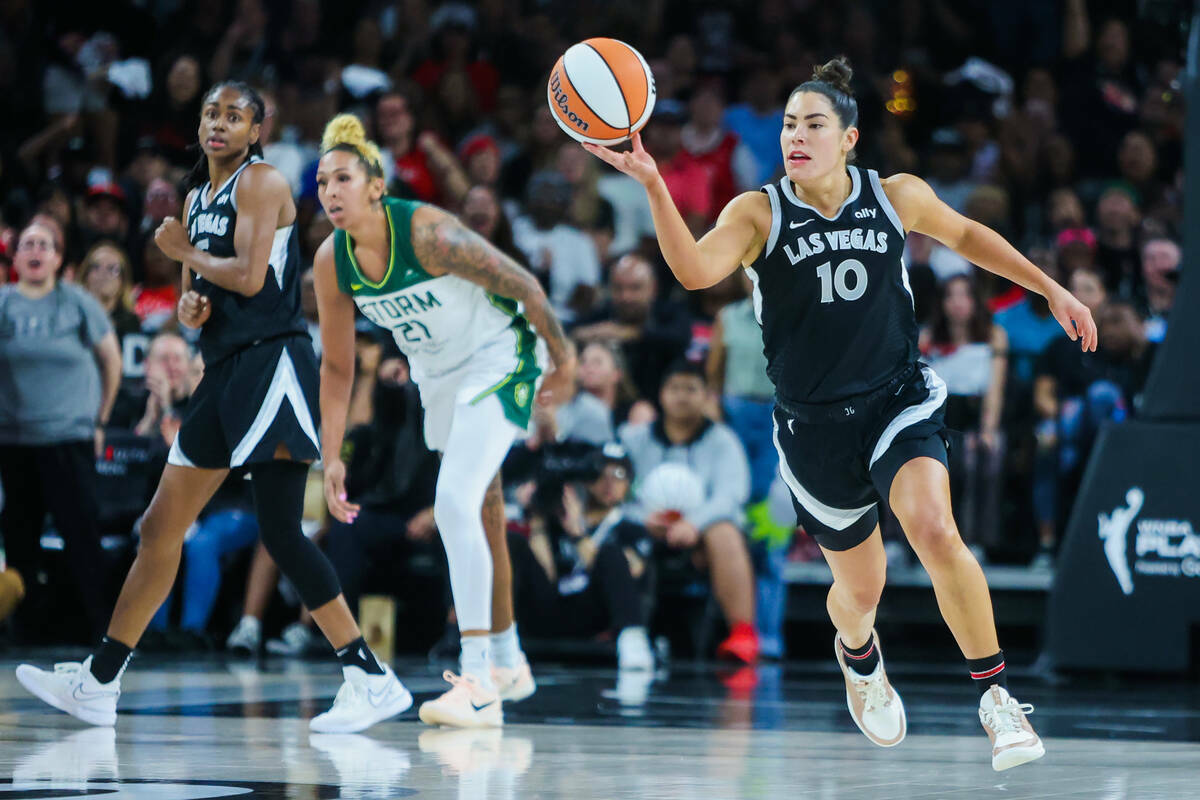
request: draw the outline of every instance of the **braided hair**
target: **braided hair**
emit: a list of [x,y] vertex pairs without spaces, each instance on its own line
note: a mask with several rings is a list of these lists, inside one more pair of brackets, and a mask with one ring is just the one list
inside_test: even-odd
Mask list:
[[[252,124],[261,124],[265,118],[266,105],[260,94],[249,84],[242,81],[226,80],[212,86],[204,96],[206,102],[223,89],[228,88],[236,90],[248,101],[253,110]],[[207,155],[197,142],[196,148],[200,149],[199,159],[185,178],[185,191],[202,186],[208,179],[209,171]],[[263,148],[261,142],[256,141],[249,146],[248,158],[263,157]]]

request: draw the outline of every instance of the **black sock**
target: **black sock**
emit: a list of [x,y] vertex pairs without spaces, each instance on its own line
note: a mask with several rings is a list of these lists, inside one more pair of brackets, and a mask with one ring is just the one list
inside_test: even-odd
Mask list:
[[108,683],[118,676],[125,668],[132,654],[132,649],[120,642],[106,636],[103,637],[99,646],[93,654],[91,668],[92,675],[101,683]]
[[876,646],[874,634],[873,633],[866,643],[858,648],[849,648],[839,637],[839,642],[847,665],[855,672],[862,676],[868,676],[874,671],[879,663],[879,652]]
[[343,667],[350,666],[359,667],[369,674],[376,675],[384,675],[384,670],[372,652],[366,644],[364,638],[361,636],[336,652]]
[[986,693],[992,685],[998,685],[1007,688],[1005,662],[1003,652],[999,651],[993,656],[980,659],[967,659],[967,664],[972,678],[981,695]]

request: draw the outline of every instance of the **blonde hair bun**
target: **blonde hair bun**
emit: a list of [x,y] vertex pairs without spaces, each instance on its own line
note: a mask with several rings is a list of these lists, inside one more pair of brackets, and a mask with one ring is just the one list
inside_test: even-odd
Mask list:
[[376,172],[382,176],[382,158],[378,146],[366,138],[366,131],[360,119],[352,114],[344,113],[336,116],[327,123],[323,135],[321,147],[322,154],[335,149],[352,149],[366,162],[369,172]]

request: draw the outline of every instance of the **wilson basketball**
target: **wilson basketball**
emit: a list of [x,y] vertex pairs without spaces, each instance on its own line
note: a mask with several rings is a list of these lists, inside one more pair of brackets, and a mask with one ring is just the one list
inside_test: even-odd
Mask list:
[[654,107],[655,91],[653,76],[647,63],[639,52],[624,42],[609,38],[591,38],[571,46],[556,63],[550,74],[548,86],[548,102],[558,124],[570,136],[579,141],[602,145],[621,143],[645,125]]

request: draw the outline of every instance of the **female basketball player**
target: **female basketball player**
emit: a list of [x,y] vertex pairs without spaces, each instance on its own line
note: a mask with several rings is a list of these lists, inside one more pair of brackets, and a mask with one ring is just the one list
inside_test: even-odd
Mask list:
[[434,507],[435,520],[445,547],[462,644],[462,677],[445,674],[452,687],[444,696],[420,706],[420,718],[427,723],[465,727],[502,725],[501,700],[521,700],[536,689],[516,639],[499,468],[518,432],[528,426],[536,387],[544,362],[534,330],[543,339],[555,366],[542,382],[542,398],[565,397],[574,377],[575,357],[537,279],[455,218],[434,206],[384,196],[383,166],[376,145],[366,140],[362,125],[353,115],[339,115],[326,127],[317,174],[319,199],[336,230],[319,248],[315,260],[315,279],[323,343],[321,386],[326,492],[331,514],[351,522],[359,509],[345,497],[345,467],[340,457],[354,366],[354,305],[375,324],[390,330],[407,358],[425,410],[425,436],[429,448],[442,453]]
[[874,744],[893,747],[906,736],[903,702],[887,680],[873,624],[887,564],[877,524],[877,501],[886,497],[931,578],[941,610],[982,693],[978,714],[993,744],[993,768],[1001,770],[1042,757],[1045,749],[1024,715],[1033,709],[1009,696],[985,576],[958,533],[951,512],[945,445],[941,437],[946,389],[936,374],[917,362],[917,328],[902,253],[906,231],[924,232],[977,264],[1046,297],[1058,322],[1087,351],[1096,347],[1096,328],[1086,307],[1030,263],[995,232],[954,212],[918,177],[902,174],[882,179],[875,172],[846,164],[858,138],[856,102],[849,91],[849,65],[840,58],[815,70],[813,79],[796,87],[786,104],[780,141],[786,175],[779,182],[737,197],[723,210],[714,229],[696,242],[675,208],[655,164],[635,134],[632,152],[620,153],[584,144],[591,153],[640,181],[647,190],[661,250],[678,280],[689,290],[712,286],[741,265],[754,283],[753,302],[763,333],[769,373],[776,387],[775,442],[800,521],[821,546],[835,578],[826,605],[836,629],[835,652],[846,678],[848,706],[856,723]]
[[187,227],[168,217],[155,233],[161,251],[186,265],[178,313],[182,323],[201,330],[199,344],[206,368],[173,444],[158,489],[142,519],[138,555],[128,575],[102,643],[82,664],[58,664],[52,673],[24,664],[16,669],[20,683],[44,701],[93,725],[114,726],[121,673],[151,618],[168,595],[178,570],[184,534],[232,468],[249,470],[262,540],[283,572],[290,578],[341,660],[345,679],[331,710],[311,720],[313,731],[356,732],[407,709],[413,698],[388,667],[379,663],[365,644],[328,561],[300,530],[307,465],[318,457],[317,364],[301,313],[296,212],[286,179],[262,161],[258,138],[265,106],[255,90],[242,83],[226,82],[214,86],[204,98],[198,132],[202,156],[191,176],[194,188],[184,204]]

